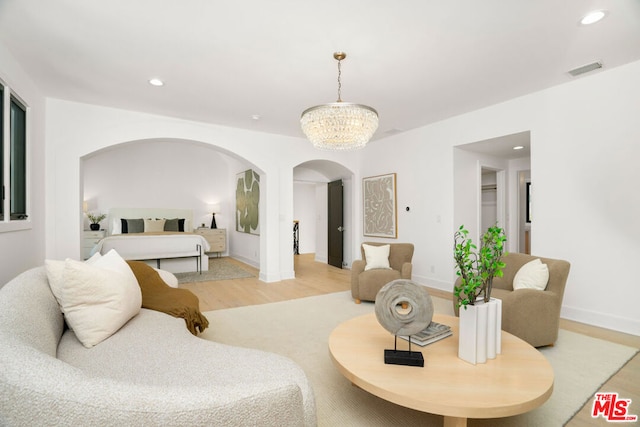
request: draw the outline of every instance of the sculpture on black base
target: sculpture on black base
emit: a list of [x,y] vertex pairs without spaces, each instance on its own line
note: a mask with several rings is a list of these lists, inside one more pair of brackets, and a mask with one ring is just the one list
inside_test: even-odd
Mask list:
[[[395,335],[394,349],[384,349],[385,364],[393,364],[424,367],[424,359],[422,353],[411,350],[411,336],[425,329],[431,322],[434,310],[432,300],[425,287],[409,280],[399,279],[388,283],[376,294],[375,309],[376,316],[380,324],[387,330]],[[409,350],[397,350],[397,335],[409,336]]]
[[384,356],[385,364],[395,364],[400,365],[424,367],[424,358],[422,352],[413,352],[411,349],[411,338],[409,335],[409,350],[397,350],[397,335],[395,335],[394,348],[393,350],[389,349],[385,349]]

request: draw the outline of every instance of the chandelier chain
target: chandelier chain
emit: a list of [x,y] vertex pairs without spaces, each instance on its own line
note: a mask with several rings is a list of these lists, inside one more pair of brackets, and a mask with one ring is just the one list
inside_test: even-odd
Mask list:
[[337,102],[342,102],[341,97],[341,61],[342,60],[338,59],[338,97]]

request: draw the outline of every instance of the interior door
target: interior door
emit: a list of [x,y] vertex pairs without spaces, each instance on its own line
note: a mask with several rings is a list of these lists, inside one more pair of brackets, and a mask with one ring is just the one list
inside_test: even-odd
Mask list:
[[339,180],[328,183],[328,264],[342,269],[343,261],[343,184],[342,180]]

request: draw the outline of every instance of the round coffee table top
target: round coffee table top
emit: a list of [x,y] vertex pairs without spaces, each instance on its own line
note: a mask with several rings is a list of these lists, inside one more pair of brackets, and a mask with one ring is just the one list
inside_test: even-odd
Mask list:
[[[339,371],[354,384],[368,392],[396,404],[425,412],[444,415],[446,425],[448,416],[463,420],[467,418],[496,418],[520,414],[536,408],[546,401],[552,393],[554,377],[552,367],[540,352],[519,338],[502,331],[502,353],[484,364],[474,365],[458,358],[458,317],[435,314],[432,321],[450,325],[454,335],[423,347],[412,344],[412,351],[423,352],[425,367],[418,367],[384,364],[384,349],[394,349],[394,336],[381,327],[373,313],[349,320],[336,327],[329,337],[330,354]],[[408,342],[399,338],[397,350],[408,350]]]

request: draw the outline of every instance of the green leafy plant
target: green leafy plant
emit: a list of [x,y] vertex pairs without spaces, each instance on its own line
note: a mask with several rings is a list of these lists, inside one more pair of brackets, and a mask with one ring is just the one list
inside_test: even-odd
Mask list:
[[105,219],[107,216],[106,214],[98,213],[87,213],[87,217],[90,221],[93,224],[97,224],[101,221]]
[[458,302],[458,306],[466,309],[466,305],[474,305],[480,295],[486,303],[490,300],[493,282],[493,277],[503,277],[502,269],[506,266],[501,260],[504,250],[506,239],[504,229],[496,225],[488,228],[482,237],[481,245],[479,251],[468,236],[468,232],[462,224],[454,235],[454,258],[456,262],[456,273],[460,280],[458,285],[454,287],[454,296]]

